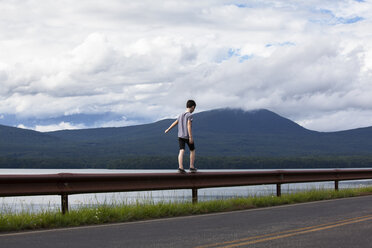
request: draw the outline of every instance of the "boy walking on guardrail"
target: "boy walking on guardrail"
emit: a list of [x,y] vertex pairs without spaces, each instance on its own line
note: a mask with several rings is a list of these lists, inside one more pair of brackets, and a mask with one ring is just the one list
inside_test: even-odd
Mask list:
[[190,172],[195,172],[198,170],[194,167],[195,157],[195,147],[193,138],[192,133],[192,126],[193,116],[192,114],[196,108],[196,104],[194,100],[188,100],[186,104],[186,112],[180,114],[177,120],[171,124],[169,128],[165,130],[165,133],[168,133],[174,126],[178,125],[178,136],[179,144],[180,152],[179,150],[178,160],[179,166],[178,171],[181,173],[186,173],[183,167],[183,158],[185,150],[185,144],[187,144],[190,150]]

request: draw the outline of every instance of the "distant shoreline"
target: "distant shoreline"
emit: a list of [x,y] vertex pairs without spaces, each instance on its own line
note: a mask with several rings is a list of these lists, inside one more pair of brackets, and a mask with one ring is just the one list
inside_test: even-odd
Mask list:
[[[321,156],[287,157],[261,157],[239,156],[198,156],[196,163],[198,168],[203,169],[299,169],[322,168],[372,168],[372,156]],[[44,169],[168,169],[172,170],[177,168],[177,160],[176,156],[130,156],[112,159],[108,158],[95,158],[91,159],[85,158],[74,159],[60,158],[20,158],[0,157],[0,168]],[[187,157],[184,163],[188,164]]]

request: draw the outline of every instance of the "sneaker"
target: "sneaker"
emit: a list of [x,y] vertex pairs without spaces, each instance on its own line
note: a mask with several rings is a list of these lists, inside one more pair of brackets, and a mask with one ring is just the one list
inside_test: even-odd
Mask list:
[[190,168],[190,172],[193,173],[197,172],[197,168]]
[[181,168],[178,168],[178,172],[184,174],[182,173],[186,173],[187,172],[183,169]]

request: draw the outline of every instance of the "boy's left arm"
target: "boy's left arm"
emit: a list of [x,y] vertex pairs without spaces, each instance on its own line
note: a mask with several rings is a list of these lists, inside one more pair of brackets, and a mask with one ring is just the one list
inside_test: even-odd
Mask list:
[[188,119],[187,126],[189,137],[189,142],[190,144],[194,143],[192,133],[192,122],[193,121],[189,120]]

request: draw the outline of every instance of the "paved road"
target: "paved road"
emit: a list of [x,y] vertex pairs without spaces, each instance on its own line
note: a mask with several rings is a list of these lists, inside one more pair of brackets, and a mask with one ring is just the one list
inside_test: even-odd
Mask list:
[[20,247],[35,248],[49,247],[54,248],[90,247],[188,247],[272,247],[333,247],[337,248],[364,247],[372,247],[372,196],[360,197],[318,202],[226,213],[137,222],[111,225],[85,227],[34,232],[0,234],[0,248],[7,248]]

